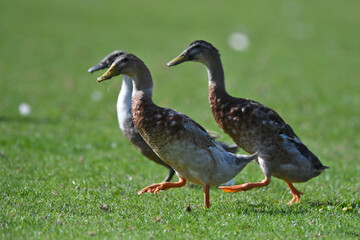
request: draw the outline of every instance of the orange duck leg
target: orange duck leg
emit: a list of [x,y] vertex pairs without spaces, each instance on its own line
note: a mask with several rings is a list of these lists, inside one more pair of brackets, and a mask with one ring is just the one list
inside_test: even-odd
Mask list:
[[182,187],[186,184],[186,180],[184,178],[180,177],[178,182],[163,182],[158,184],[154,184],[145,188],[138,192],[138,195],[140,195],[143,193],[150,192],[156,194],[157,194],[158,191],[163,190],[167,190],[171,188],[177,188]]
[[299,203],[300,201],[300,195],[304,194],[303,193],[297,190],[292,184],[293,183],[287,182],[286,182],[289,187],[292,194],[293,195],[293,199],[291,201],[286,204],[289,205],[290,205],[295,202],[295,203]]
[[254,183],[245,183],[240,185],[228,186],[219,186],[218,188],[226,192],[232,192],[247,191],[252,189],[255,188],[267,186],[270,182],[270,178],[266,177],[265,178],[263,181]]
[[209,191],[210,193],[210,188],[209,184],[205,184],[207,185],[203,185],[204,197],[204,208],[210,208],[210,196]]

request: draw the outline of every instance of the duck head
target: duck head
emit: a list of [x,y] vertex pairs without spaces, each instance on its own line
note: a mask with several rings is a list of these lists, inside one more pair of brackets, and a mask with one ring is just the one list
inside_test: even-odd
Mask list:
[[138,91],[139,90],[146,91],[144,90],[149,90],[150,96],[152,91],[153,85],[151,74],[149,70],[141,59],[132,54],[126,53],[117,58],[106,72],[96,80],[99,82],[110,79],[115,76],[122,74],[127,76],[133,79],[134,86],[134,90]]
[[109,68],[116,59],[120,56],[124,54],[125,54],[125,52],[118,50],[116,50],[109,54],[102,60],[96,65],[88,69],[89,74],[102,69]]
[[191,43],[179,56],[167,63],[168,68],[169,67],[177,65],[183,62],[190,61],[205,63],[209,59],[215,54],[219,57],[219,53],[217,49],[209,43],[203,40],[198,40]]
[[96,80],[99,82],[110,79],[115,76],[122,74],[127,76],[133,79],[134,83],[135,89],[139,90],[152,89],[153,84],[152,81],[151,74],[149,70],[141,59],[132,54],[123,54],[115,60],[108,70],[101,76]]

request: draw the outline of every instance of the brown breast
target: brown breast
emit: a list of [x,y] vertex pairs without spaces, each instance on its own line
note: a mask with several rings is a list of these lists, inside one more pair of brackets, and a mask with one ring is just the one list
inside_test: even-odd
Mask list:
[[215,119],[218,124],[234,141],[238,145],[246,151],[250,153],[253,153],[261,148],[269,148],[278,141],[274,141],[280,136],[274,128],[276,124],[280,126],[286,125],[284,122],[276,112],[255,101],[242,98],[235,98],[229,95],[223,90],[218,90],[213,87],[209,87],[209,101],[211,110]]
[[[197,136],[199,133],[207,134],[206,130],[192,119],[183,114],[168,108],[162,108],[154,104],[150,98],[140,94],[138,94],[132,97],[132,116],[134,124],[136,128],[144,139],[155,152],[159,153],[164,149],[166,145],[181,139],[182,138],[190,144],[205,148],[212,143],[211,137],[204,139]],[[194,126],[198,130],[194,132],[185,128],[185,127],[190,125]]]
[[170,139],[176,135],[179,135],[184,130],[181,121],[181,116],[177,114],[172,114],[172,110],[167,108],[162,108],[157,106],[152,102],[151,98],[142,94],[138,94],[132,97],[132,116],[134,124],[136,128],[144,139],[150,146],[155,152],[163,147],[167,143],[167,139]]
[[164,162],[158,157],[144,140],[136,129],[133,123],[132,119],[129,119],[124,122],[124,128],[122,131],[125,136],[135,147],[139,152],[149,159],[155,162],[168,168],[170,168],[170,166]]

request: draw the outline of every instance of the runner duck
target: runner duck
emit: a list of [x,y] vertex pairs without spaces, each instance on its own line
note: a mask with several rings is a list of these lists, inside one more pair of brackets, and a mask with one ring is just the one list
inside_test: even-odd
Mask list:
[[232,138],[235,143],[249,153],[258,153],[257,161],[266,178],[260,182],[249,183],[233,186],[218,187],[226,192],[231,192],[246,191],[254,188],[266,186],[270,183],[271,176],[283,179],[287,184],[293,196],[292,200],[287,204],[299,203],[302,192],[298,191],[293,185],[293,183],[309,181],[308,180],[317,176],[328,167],[323,165],[319,160],[303,143],[296,135],[290,126],[273,110],[257,102],[244,98],[236,98],[229,95],[225,88],[223,68],[218,50],[209,43],[205,41],[195,41],[188,46],[180,55],[167,64],[168,67],[173,66],[188,61],[200,62],[206,66],[208,72],[209,86],[209,101],[211,110],[214,117],[219,126]]
[[[163,166],[169,169],[169,175],[164,179],[164,183],[170,181],[175,173],[172,167],[167,164],[158,157],[143,139],[139,133],[136,129],[133,123],[131,116],[131,98],[133,86],[131,78],[125,75],[124,74],[121,89],[119,93],[116,107],[119,126],[123,134],[135,147],[140,153],[146,157],[154,162]],[[88,69],[88,72],[92,73],[96,71],[110,67],[117,57],[118,57],[126,53],[122,51],[116,50],[108,55],[101,61],[96,65]]]
[[133,88],[131,112],[134,124],[136,128],[147,143],[160,158],[169,165],[173,167],[179,177],[179,182],[163,182],[149,186],[141,190],[139,194],[150,192],[155,194],[159,191],[183,186],[189,181],[202,185],[204,193],[204,207],[210,207],[210,203],[209,192],[210,186],[217,185],[228,181],[236,175],[251,161],[256,158],[256,154],[248,156],[238,155],[233,154],[226,151],[207,133],[207,131],[192,119],[183,114],[168,108],[161,108],[152,102],[153,83],[150,71],[142,61],[134,55],[130,54],[123,54],[115,60],[111,67],[97,80],[100,82],[121,74],[126,75],[133,79],[134,90]]
[[[169,169],[169,174],[164,180],[164,182],[172,181],[171,180],[175,172],[172,167],[167,164],[159,158],[143,139],[139,133],[136,129],[133,123],[131,115],[131,99],[133,87],[132,79],[124,74],[121,89],[118,96],[117,105],[117,114],[119,126],[123,134],[135,147],[138,151],[146,157],[154,162],[163,166]],[[89,74],[90,73],[107,68],[109,68],[116,58],[126,53],[122,51],[116,50],[109,54],[102,60],[96,65],[88,69]],[[222,142],[218,142],[225,150],[234,153],[238,150],[237,144],[228,145]],[[213,139],[218,136],[212,135]]]

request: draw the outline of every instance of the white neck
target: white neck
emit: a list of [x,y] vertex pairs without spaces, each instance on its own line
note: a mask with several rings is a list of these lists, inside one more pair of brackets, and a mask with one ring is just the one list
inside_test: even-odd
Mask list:
[[119,125],[121,130],[124,130],[125,126],[124,127],[124,122],[129,119],[131,119],[131,100],[133,88],[133,83],[131,78],[125,75],[123,75],[123,79],[121,88],[120,92],[118,96],[117,105],[117,113]]

